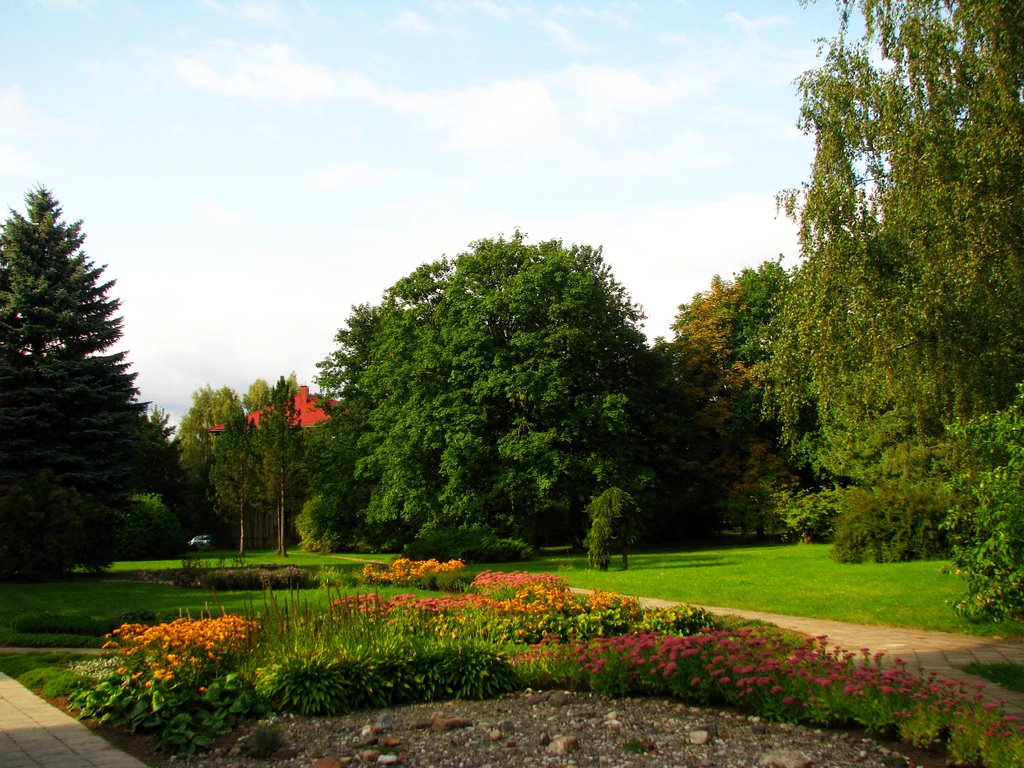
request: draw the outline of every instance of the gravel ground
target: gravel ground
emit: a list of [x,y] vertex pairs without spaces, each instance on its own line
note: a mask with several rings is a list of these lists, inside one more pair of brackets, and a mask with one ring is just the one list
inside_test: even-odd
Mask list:
[[[730,711],[689,707],[670,700],[653,698],[612,699],[588,693],[526,692],[487,701],[459,701],[366,711],[332,718],[277,717],[246,727],[221,740],[213,751],[197,757],[172,759],[167,765],[185,768],[338,768],[342,766],[392,765],[446,768],[509,768],[528,765],[546,768],[597,766],[612,768],[624,766],[703,768],[917,768],[939,768],[947,763],[942,755],[916,752],[905,745],[882,743],[857,732],[825,730],[767,722]],[[280,739],[280,747],[269,757],[256,756],[253,747]]]

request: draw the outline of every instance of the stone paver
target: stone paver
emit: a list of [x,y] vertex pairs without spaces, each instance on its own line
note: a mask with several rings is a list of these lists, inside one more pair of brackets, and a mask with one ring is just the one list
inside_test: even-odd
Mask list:
[[6,675],[0,673],[0,765],[4,768],[146,768],[145,764],[117,749],[76,720],[51,705]]
[[[941,677],[977,686],[987,700],[998,703],[1007,714],[1024,717],[1024,695],[1009,691],[964,672],[962,668],[973,661],[985,663],[1006,662],[1024,665],[1024,644],[972,636],[863,625],[702,605],[712,613],[768,622],[812,637],[827,636],[828,643],[854,652],[866,648],[906,662],[910,669],[922,668]],[[0,767],[5,768],[146,768],[145,764],[117,749],[73,719],[35,695],[7,676],[0,673]],[[670,601],[641,598],[642,603],[649,606],[669,606],[678,604]]]

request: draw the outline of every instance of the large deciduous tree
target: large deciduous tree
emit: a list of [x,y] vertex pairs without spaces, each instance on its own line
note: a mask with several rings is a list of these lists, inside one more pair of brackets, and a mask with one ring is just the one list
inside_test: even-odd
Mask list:
[[677,453],[699,468],[691,481],[695,494],[704,500],[704,513],[726,527],[764,535],[772,532],[771,494],[795,482],[795,473],[778,450],[779,426],[763,414],[764,371],[776,333],[777,319],[789,286],[789,275],[778,262],[765,262],[756,268],[745,269],[729,281],[715,275],[709,288],[681,306],[673,327],[674,337],[667,347],[672,356],[680,412],[686,416],[690,441],[679,448]]
[[627,455],[634,438],[631,411],[638,363],[645,351],[639,311],[612,276],[598,249],[549,241],[529,245],[518,231],[513,237],[481,240],[455,259],[427,263],[386,291],[382,305],[357,307],[337,337],[338,349],[321,364],[320,385],[366,416],[357,471],[373,485],[367,512],[370,521],[388,521],[412,534],[423,528],[481,524],[536,540],[548,536],[581,540],[586,529],[585,506],[600,485],[636,486]]
[[[933,471],[945,424],[1007,406],[1024,374],[1024,185],[1024,13],[1016,0],[842,0],[840,33],[828,44],[824,64],[802,77],[801,127],[815,138],[816,152],[809,182],[783,197],[789,211],[798,220],[803,261],[787,304],[785,329],[774,364],[772,399],[792,444],[803,446],[824,471],[868,484],[885,475]],[[864,21],[864,35],[857,40],[850,29],[858,14]]]

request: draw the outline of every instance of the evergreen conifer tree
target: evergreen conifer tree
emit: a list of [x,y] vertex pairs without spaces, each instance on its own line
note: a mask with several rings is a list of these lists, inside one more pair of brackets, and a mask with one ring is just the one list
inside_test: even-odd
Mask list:
[[131,449],[136,423],[146,406],[139,401],[125,351],[110,352],[123,333],[118,301],[108,295],[115,282],[103,280],[104,267],[94,265],[81,249],[85,238],[80,222],[65,223],[59,203],[47,188],[36,188],[26,195],[26,215],[13,211],[0,230],[0,485],[19,483],[43,470],[51,470],[63,487],[73,488],[100,506],[116,506],[130,495]]

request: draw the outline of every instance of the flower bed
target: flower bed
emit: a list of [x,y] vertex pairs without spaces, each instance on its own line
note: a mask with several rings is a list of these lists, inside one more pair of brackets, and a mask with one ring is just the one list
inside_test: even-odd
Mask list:
[[[982,703],[977,691],[908,668],[865,650],[857,653],[829,647],[824,637],[804,642],[769,628],[729,630],[714,627],[706,612],[687,607],[645,611],[636,600],[607,593],[573,594],[563,579],[550,574],[482,572],[463,594],[438,597],[359,595],[336,600],[325,614],[295,605],[279,606],[271,599],[261,622],[237,616],[171,622],[155,626],[125,625],[109,636],[108,648],[118,659],[117,671],[77,691],[69,701],[83,713],[136,729],[159,731],[166,750],[185,753],[203,747],[242,717],[272,709],[310,714],[335,714],[366,706],[382,706],[455,697],[486,698],[523,686],[573,688],[613,695],[659,694],[698,704],[726,704],[775,720],[831,726],[859,725],[876,734],[899,737],[922,747],[946,747],[952,760],[998,768],[1024,765],[1024,735],[1015,720]],[[386,569],[372,568],[372,576],[392,585],[458,571],[462,564],[397,560]]]

